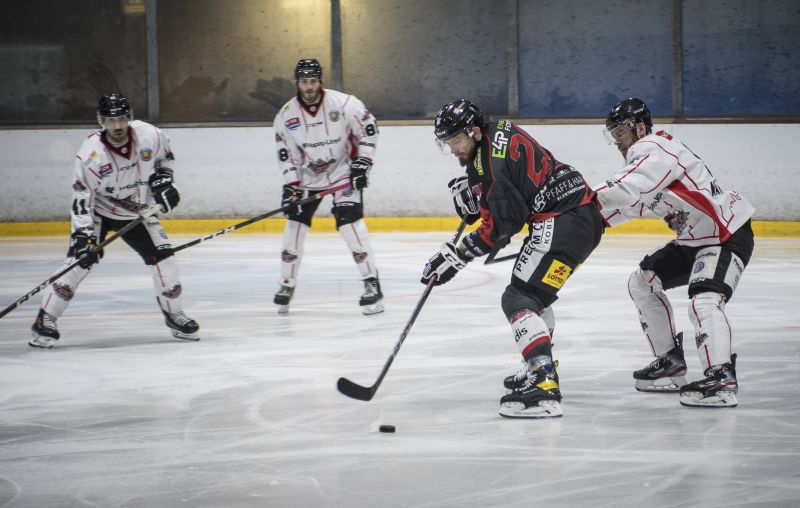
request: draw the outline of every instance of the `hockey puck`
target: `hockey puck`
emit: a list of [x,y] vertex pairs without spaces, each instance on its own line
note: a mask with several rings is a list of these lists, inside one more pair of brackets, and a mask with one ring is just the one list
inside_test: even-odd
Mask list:
[[396,430],[395,426],[391,425],[380,425],[379,427],[379,431],[385,433],[394,433]]

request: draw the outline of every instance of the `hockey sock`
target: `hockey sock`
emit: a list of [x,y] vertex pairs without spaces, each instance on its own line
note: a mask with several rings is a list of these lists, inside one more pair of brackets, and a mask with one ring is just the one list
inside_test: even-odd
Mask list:
[[515,313],[511,319],[511,326],[514,332],[515,341],[522,356],[526,361],[533,358],[547,357],[552,363],[551,346],[551,339],[547,325],[543,319],[537,314],[530,310],[523,310]]
[[649,342],[654,356],[658,356],[671,350],[675,347],[674,338],[676,334],[675,330],[673,309],[669,300],[664,292],[660,278],[653,271],[638,269],[630,276],[628,284],[629,293],[638,311],[639,318],[643,331]]
[[699,358],[704,371],[712,366],[730,362],[732,334],[730,326],[724,311],[725,305],[725,299],[723,295],[715,292],[704,292],[696,295],[692,298],[688,313],[690,319],[694,325]]
[[339,228],[340,233],[350,250],[363,279],[364,278],[377,276],[377,269],[375,263],[374,257],[369,240],[367,228],[363,219],[359,219],[358,221],[344,225]]
[[295,221],[287,220],[284,230],[283,240],[281,254],[281,276],[284,281],[293,281],[289,284],[283,284],[293,286],[293,282],[296,278],[299,270],[304,250],[304,243],[309,227],[302,223]]
[[[54,318],[58,318],[63,314],[76,292],[79,285],[91,270],[77,266],[59,279],[55,281],[44,290],[42,298],[41,308]],[[59,268],[56,273],[61,270],[64,268]]]
[[156,290],[158,303],[163,311],[170,313],[177,313],[183,310],[181,297],[182,289],[177,262],[175,256],[171,256],[151,266],[154,286]]

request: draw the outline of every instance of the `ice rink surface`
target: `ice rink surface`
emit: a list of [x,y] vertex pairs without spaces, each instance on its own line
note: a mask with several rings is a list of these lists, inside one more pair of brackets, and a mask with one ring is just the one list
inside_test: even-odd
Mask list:
[[[497,415],[503,377],[517,370],[519,355],[498,303],[513,264],[471,264],[446,286],[435,288],[372,402],[353,401],[335,391],[340,375],[367,386],[374,382],[424,288],[417,280],[425,261],[451,233],[384,233],[371,235],[384,289],[386,313],[361,316],[357,303],[362,288],[355,267],[338,234],[310,233],[291,314],[279,317],[270,300],[277,287],[279,235],[228,235],[179,253],[187,314],[201,323],[201,342],[173,340],[156,305],[149,271],[121,241],[112,244],[59,322],[62,338],[54,350],[35,350],[26,345],[39,302],[36,297],[0,320],[0,507],[532,507],[800,507],[800,239],[762,239],[727,311],[734,328],[734,349],[738,353],[739,407],[722,409],[684,408],[675,394],[645,394],[634,391],[631,372],[652,360],[626,289],[627,277],[642,257],[669,239],[655,236],[607,236],[587,263],[571,277],[556,304],[555,357],[559,360],[564,417],[550,420],[508,420]],[[23,296],[61,265],[67,238],[0,239],[0,244],[0,308]],[[692,337],[684,289],[670,291],[680,330]],[[691,339],[686,342],[689,381],[701,377]],[[395,434],[378,433],[379,424],[396,425]],[[193,238],[173,236],[176,245]]]

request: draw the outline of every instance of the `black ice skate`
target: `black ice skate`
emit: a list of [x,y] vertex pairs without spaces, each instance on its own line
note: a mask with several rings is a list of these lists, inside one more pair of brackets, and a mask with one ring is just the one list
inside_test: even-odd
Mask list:
[[560,417],[563,413],[560,406],[561,396],[554,364],[547,364],[538,368],[529,375],[526,382],[519,388],[501,398],[500,416],[510,418],[543,418]]
[[199,329],[199,325],[192,319],[187,316],[182,312],[172,313],[167,312],[162,310],[165,317],[165,323],[170,329],[173,336],[179,339],[197,341],[201,339],[198,335]]
[[634,371],[635,387],[636,391],[670,393],[678,392],[682,386],[686,384],[685,374],[687,370],[682,347],[683,335],[680,333],[675,336],[676,347],[666,353],[659,356],[645,368]]
[[[530,376],[534,374],[534,369],[533,371],[527,362],[523,361],[522,365],[518,371],[515,374],[508,376],[504,379],[503,384],[507,391],[507,393],[512,393],[513,391],[521,389],[522,387],[527,381]],[[553,363],[555,374],[555,383],[559,382],[557,371],[558,366],[558,362],[556,359]]]
[[383,297],[378,276],[374,277],[368,277],[363,280],[365,290],[360,299],[359,304],[362,308],[362,314],[367,315],[375,314],[385,311],[381,301]]
[[735,368],[736,354],[732,354],[730,363],[713,366],[705,371],[706,378],[683,386],[680,391],[680,401],[682,405],[694,407],[735,407],[738,403],[736,396],[738,389]]
[[293,296],[294,290],[295,288],[282,284],[277,292],[274,297],[273,301],[278,307],[278,314],[284,314],[288,313],[289,309],[289,304]]
[[34,323],[31,328],[32,332],[32,338],[28,342],[31,347],[44,348],[52,348],[60,337],[56,324],[56,318],[47,313],[41,308]]

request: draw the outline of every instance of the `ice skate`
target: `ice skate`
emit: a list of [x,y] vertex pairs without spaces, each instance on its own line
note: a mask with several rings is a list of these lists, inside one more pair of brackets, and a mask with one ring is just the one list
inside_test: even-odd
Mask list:
[[201,339],[198,334],[199,330],[199,325],[192,319],[186,316],[184,312],[170,313],[162,310],[165,317],[165,323],[170,329],[173,336],[179,339],[197,341]]
[[370,315],[380,313],[385,310],[381,301],[383,297],[378,276],[374,277],[368,277],[363,280],[365,290],[363,294],[361,295],[359,304],[362,308],[362,313],[365,315]]
[[548,364],[539,367],[528,375],[527,379],[521,387],[502,397],[499,414],[504,417],[511,418],[545,418],[560,417],[563,413],[560,406],[561,396],[554,364]]
[[289,304],[293,296],[294,288],[287,285],[282,284],[277,292],[274,297],[273,301],[278,307],[278,314],[287,314],[289,310]]
[[40,309],[39,313],[34,323],[31,328],[32,332],[32,338],[28,342],[31,347],[44,348],[52,348],[60,337],[56,324],[56,318],[45,312],[44,310]]
[[686,385],[685,376],[687,369],[682,348],[682,332],[675,337],[676,347],[666,353],[660,355],[646,367],[632,372],[635,380],[635,390],[645,392],[675,393],[679,391],[682,386]]
[[[511,393],[515,390],[519,390],[528,380],[529,376],[533,375],[533,371],[529,366],[527,362],[523,361],[521,366],[515,374],[508,376],[504,379],[503,384],[507,391],[507,393]],[[559,382],[557,371],[558,366],[558,362],[556,359],[553,363],[555,374],[555,383]]]
[[731,362],[710,367],[705,373],[707,378],[687,384],[680,389],[680,401],[682,405],[693,407],[735,407],[738,403],[736,396],[738,389],[735,370],[736,354],[731,356]]

